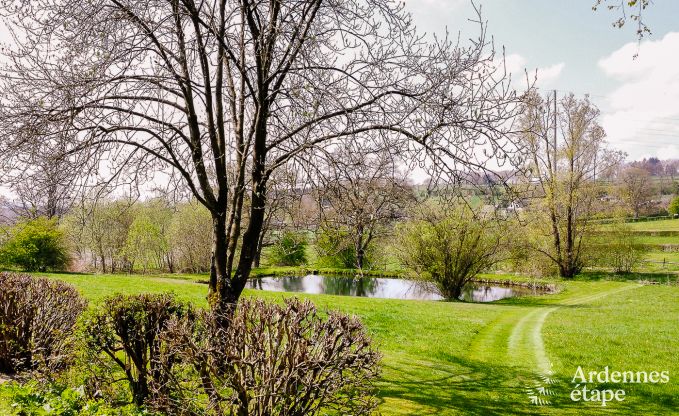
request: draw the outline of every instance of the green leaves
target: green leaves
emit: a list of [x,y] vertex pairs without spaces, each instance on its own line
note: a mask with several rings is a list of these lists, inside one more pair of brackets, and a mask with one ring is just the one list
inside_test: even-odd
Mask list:
[[58,226],[56,220],[52,220],[42,217],[36,219],[19,223],[10,230],[10,236],[0,248],[0,263],[19,267],[27,271],[63,270],[67,267],[70,259],[63,231]]

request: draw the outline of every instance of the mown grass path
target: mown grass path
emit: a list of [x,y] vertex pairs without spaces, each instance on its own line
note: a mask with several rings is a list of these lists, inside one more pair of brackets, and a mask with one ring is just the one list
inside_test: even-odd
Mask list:
[[549,405],[554,394],[554,387],[559,381],[554,378],[554,371],[543,341],[542,329],[548,316],[563,307],[574,307],[588,304],[614,294],[641,287],[637,284],[627,284],[621,287],[598,291],[585,295],[571,295],[563,298],[553,306],[545,305],[517,306],[509,308],[500,318],[486,326],[472,341],[470,347],[470,359],[491,364],[501,363],[519,369],[515,387],[524,389],[527,401],[534,405]]

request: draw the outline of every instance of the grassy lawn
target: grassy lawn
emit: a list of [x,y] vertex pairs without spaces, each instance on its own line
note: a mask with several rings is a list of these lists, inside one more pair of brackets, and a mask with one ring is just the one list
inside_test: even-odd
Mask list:
[[[673,414],[679,406],[679,350],[676,341],[679,337],[679,287],[662,285],[642,286],[632,281],[597,281],[591,275],[587,281],[559,282],[563,289],[559,294],[511,299],[491,304],[482,304],[374,299],[320,295],[303,295],[323,309],[338,309],[360,316],[370,331],[383,354],[383,373],[380,383],[381,413],[385,415],[416,414],[464,414],[487,415],[523,414]],[[206,285],[195,283],[195,276],[168,277],[59,274],[51,276],[73,283],[93,303],[114,292],[130,293],[173,291],[182,299],[205,305]],[[671,382],[666,384],[621,385],[627,392],[626,401],[605,406],[572,402],[569,397],[572,386],[570,382],[579,364],[586,370],[602,370],[606,365],[615,370],[671,371]],[[548,385],[553,395],[533,394],[551,403],[540,405],[531,404],[528,388],[535,392],[539,384],[545,385],[545,376],[554,382]],[[277,300],[290,294],[246,290],[245,295]]]
[[664,236],[642,235],[637,235],[635,239],[637,243],[641,244],[650,245],[655,245],[659,246],[664,245],[679,245],[679,235],[673,236]]
[[[626,224],[633,230],[638,231],[679,231],[679,219],[665,219],[663,220],[658,220],[638,222],[631,222]],[[610,226],[604,226],[601,228],[605,229],[610,228]]]

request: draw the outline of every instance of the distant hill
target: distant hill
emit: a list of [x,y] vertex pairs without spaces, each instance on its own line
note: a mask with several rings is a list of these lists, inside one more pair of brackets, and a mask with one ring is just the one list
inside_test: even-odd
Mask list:
[[0,224],[7,223],[13,223],[17,216],[16,212],[10,202],[0,197]]

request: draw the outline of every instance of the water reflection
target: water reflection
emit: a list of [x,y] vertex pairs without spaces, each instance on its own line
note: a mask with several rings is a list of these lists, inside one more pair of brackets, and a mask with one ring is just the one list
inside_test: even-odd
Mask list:
[[[362,297],[419,300],[439,300],[443,299],[433,288],[415,281],[404,279],[376,278],[361,278],[308,275],[303,277],[272,277],[254,278],[249,280],[247,287],[253,289],[289,292],[299,292],[311,294],[324,294]],[[474,284],[470,284],[464,287],[460,300],[472,302],[490,302],[506,298],[534,294],[538,292],[527,288],[517,287],[508,287]]]

